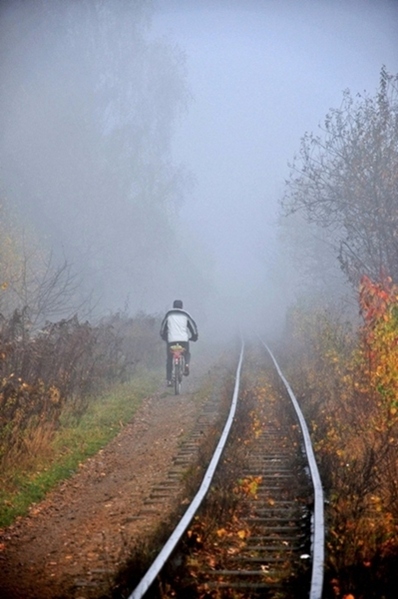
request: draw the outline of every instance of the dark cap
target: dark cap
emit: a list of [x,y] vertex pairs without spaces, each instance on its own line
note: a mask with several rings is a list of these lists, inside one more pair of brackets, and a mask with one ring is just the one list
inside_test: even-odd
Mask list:
[[183,302],[180,300],[174,300],[173,304],[173,308],[182,309],[183,307]]

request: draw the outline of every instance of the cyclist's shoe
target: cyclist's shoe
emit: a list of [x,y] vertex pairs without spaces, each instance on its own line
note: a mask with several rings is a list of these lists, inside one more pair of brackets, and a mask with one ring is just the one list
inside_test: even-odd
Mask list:
[[190,372],[189,365],[190,364],[185,364],[185,368],[184,373],[185,376],[188,376]]
[[173,386],[173,382],[170,380],[168,380],[167,383],[167,387],[171,387]]

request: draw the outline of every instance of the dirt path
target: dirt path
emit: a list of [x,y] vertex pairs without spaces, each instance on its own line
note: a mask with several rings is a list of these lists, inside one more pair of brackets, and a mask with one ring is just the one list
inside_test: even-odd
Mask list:
[[[185,380],[185,393],[178,397],[162,391],[145,400],[133,419],[109,445],[85,463],[74,477],[49,494],[43,502],[33,507],[28,516],[0,532],[0,598],[5,599],[56,599],[64,598],[83,599],[106,596],[112,574],[124,563],[134,546],[145,533],[141,521],[136,518],[153,486],[163,480],[178,451],[178,444],[191,430],[201,408],[194,396],[186,391],[193,390],[198,382]],[[157,524],[155,516],[144,525],[152,527]]]

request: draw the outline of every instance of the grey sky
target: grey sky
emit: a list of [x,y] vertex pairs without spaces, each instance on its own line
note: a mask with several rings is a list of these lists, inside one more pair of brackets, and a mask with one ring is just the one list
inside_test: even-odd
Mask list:
[[182,212],[183,223],[197,231],[216,253],[218,278],[229,289],[261,285],[264,267],[273,246],[277,205],[288,173],[287,163],[298,149],[300,137],[307,131],[315,131],[330,108],[340,106],[343,90],[349,88],[354,94],[365,90],[373,94],[378,85],[380,69],[383,64],[393,73],[398,72],[398,2],[321,0],[293,2],[287,0],[261,1],[190,2],[160,1],[154,23],[156,33],[164,34],[186,50],[189,85],[194,99],[176,135],[174,149],[176,161],[184,161],[195,175],[197,182],[193,195],[186,203]]

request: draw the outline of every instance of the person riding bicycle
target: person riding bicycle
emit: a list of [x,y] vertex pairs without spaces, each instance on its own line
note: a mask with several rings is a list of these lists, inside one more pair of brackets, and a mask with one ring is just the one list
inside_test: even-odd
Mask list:
[[189,347],[189,341],[197,342],[198,336],[198,331],[196,323],[193,319],[183,308],[183,303],[180,299],[173,302],[173,308],[167,312],[161,324],[160,335],[166,343],[167,358],[166,365],[166,371],[167,385],[172,387],[172,354],[169,349],[172,345],[179,343],[185,350],[184,354],[185,360],[185,376],[189,375],[190,354]]

